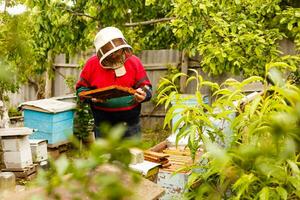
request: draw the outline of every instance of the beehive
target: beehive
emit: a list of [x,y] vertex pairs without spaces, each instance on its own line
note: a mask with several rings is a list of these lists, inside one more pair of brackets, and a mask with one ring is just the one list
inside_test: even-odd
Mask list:
[[77,104],[69,102],[64,102],[51,99],[44,99],[35,101],[27,102],[20,105],[24,112],[24,126],[35,129],[37,130],[30,136],[30,139],[40,139],[47,140],[48,144],[56,144],[65,142],[69,140],[69,138],[73,133],[74,110]]
[[30,145],[31,149],[32,157],[34,163],[38,163],[42,161],[44,161],[48,159],[47,148],[47,144],[46,140],[30,139]]

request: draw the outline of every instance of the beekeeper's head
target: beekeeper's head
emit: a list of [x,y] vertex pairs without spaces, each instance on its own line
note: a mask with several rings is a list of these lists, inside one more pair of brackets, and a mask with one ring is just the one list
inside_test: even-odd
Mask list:
[[131,49],[133,48],[129,45],[127,43],[124,36],[121,31],[117,28],[113,27],[108,27],[101,29],[97,34],[95,38],[94,43],[96,50],[97,55],[100,61],[100,64],[105,68],[115,68],[119,66],[111,66],[114,65],[122,55],[122,51],[127,49]]

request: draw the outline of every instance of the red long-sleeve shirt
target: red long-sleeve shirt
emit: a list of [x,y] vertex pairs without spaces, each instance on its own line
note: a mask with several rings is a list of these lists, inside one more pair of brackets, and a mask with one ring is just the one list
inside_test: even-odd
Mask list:
[[[120,77],[116,77],[114,69],[106,69],[101,66],[98,59],[96,55],[90,58],[86,63],[80,75],[80,78],[76,85],[77,94],[81,92],[81,91],[107,87],[113,85],[117,85],[125,87],[130,87],[135,89],[143,87],[147,85],[151,88],[151,84],[148,78],[145,70],[139,58],[133,55],[127,57],[125,61],[124,66],[126,70],[126,74]],[[96,109],[110,112],[131,110],[140,104],[132,101],[133,96],[125,97],[115,98],[103,103],[96,103],[92,104],[92,108]],[[151,90],[150,92],[150,98],[151,96]]]

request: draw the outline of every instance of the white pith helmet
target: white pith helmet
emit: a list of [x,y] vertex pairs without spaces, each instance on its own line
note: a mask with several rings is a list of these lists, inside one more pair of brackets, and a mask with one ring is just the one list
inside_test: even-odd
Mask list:
[[94,43],[96,50],[97,55],[100,57],[100,63],[109,55],[114,52],[120,49],[125,48],[133,48],[129,45],[128,45],[123,34],[122,33],[118,28],[112,27],[108,27],[101,29],[97,34],[94,40]]

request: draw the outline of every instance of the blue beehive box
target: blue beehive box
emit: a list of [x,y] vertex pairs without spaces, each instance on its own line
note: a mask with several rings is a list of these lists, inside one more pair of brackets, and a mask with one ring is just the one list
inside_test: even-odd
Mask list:
[[34,133],[30,135],[30,139],[42,139],[47,140],[49,145],[62,144],[68,142],[69,137],[73,134],[73,128],[74,110],[77,104],[69,102],[64,102],[51,99],[44,99],[40,100],[22,103],[21,106],[24,112],[24,126],[35,129],[37,130]]

